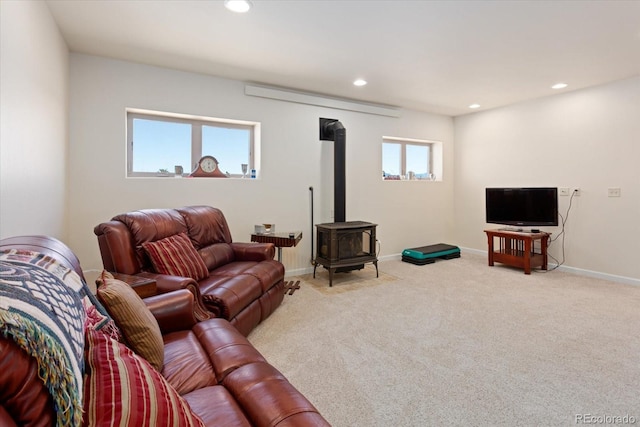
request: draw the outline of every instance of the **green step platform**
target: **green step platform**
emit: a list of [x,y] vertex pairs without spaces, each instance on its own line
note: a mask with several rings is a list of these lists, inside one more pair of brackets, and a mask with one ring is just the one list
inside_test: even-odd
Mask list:
[[402,253],[402,261],[418,265],[422,265],[434,263],[438,259],[443,259],[447,260],[461,257],[460,256],[460,249],[456,246],[441,243],[437,244],[415,248],[405,249]]

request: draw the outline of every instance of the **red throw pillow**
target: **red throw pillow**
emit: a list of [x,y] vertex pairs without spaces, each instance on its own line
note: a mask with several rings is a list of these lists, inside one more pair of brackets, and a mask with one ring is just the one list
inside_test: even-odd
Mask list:
[[84,409],[83,426],[109,427],[113,426],[144,427],[164,426],[169,427],[205,427],[201,419],[193,413],[189,405],[146,360],[138,356],[130,349],[102,332],[87,328],[85,350]]
[[197,281],[207,277],[209,273],[205,263],[192,244],[189,238],[185,233],[182,233],[153,242],[146,242],[141,244],[148,255],[154,268],[157,273],[192,278]]

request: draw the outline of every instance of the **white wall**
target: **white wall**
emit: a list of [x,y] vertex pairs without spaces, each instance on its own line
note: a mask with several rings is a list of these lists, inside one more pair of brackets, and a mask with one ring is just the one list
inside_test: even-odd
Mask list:
[[[75,54],[71,56],[44,2],[0,2],[1,33],[0,88],[0,238],[21,234],[48,234],[65,240],[77,252],[86,270],[102,268],[92,227],[118,213],[134,209],[205,203],[224,209],[236,241],[247,240],[254,223],[275,222],[279,230],[303,230],[305,237],[297,249],[284,249],[284,262],[291,273],[308,269],[311,256],[309,186],[315,187],[315,223],[329,221],[332,207],[332,142],[318,142],[318,117],[339,118],[347,129],[347,219],[377,222],[382,256],[396,254],[406,247],[445,242],[485,251],[484,188],[490,186],[545,185],[582,188],[583,196],[575,198],[566,229],[565,265],[573,268],[639,279],[640,227],[640,182],[637,162],[640,157],[640,78],[631,79],[456,118],[405,111],[399,119],[244,96],[242,82]],[[260,181],[220,180],[125,179],[125,112],[126,106],[258,121],[263,123],[263,168]],[[440,140],[444,143],[445,161],[443,182],[382,182],[380,178],[380,139],[382,135]],[[622,187],[622,198],[606,198],[606,187]],[[551,253],[561,259],[560,242],[552,244]],[[568,197],[559,199],[562,214],[567,210]],[[453,151],[454,123],[456,147]]]
[[[283,261],[289,273],[300,273],[310,268],[311,251],[310,186],[316,191],[314,223],[329,222],[333,201],[333,142],[319,141],[319,117],[339,119],[347,130],[347,220],[361,220],[379,223],[378,236],[381,241],[381,256],[400,253],[404,248],[451,240],[453,231],[453,121],[451,117],[404,111],[400,119],[245,96],[243,82],[78,54],[71,54],[70,123],[70,239],[85,269],[100,269],[102,265],[93,227],[119,213],[137,209],[172,207],[195,204],[205,204],[218,207],[225,213],[235,241],[249,241],[254,224],[266,222],[275,223],[278,231],[302,230],[304,237],[296,249],[283,249]],[[125,178],[125,111],[126,107],[262,122],[262,169],[258,180],[223,179]],[[381,143],[383,135],[443,141],[445,161],[443,182],[382,182],[381,177]]]
[[66,219],[66,193],[68,114],[68,50],[50,13],[44,2],[26,1],[1,1],[0,6],[0,232],[0,238],[24,234],[47,234],[64,240],[67,236]]
[[[406,247],[445,242],[485,251],[484,194],[485,186],[539,186],[580,187],[584,195],[575,199],[567,225],[566,265],[573,268],[639,279],[640,182],[637,162],[640,157],[640,78],[632,79],[456,118],[406,111],[398,119],[244,96],[242,82],[75,54],[71,56],[44,2],[1,2],[0,115],[0,238],[20,234],[48,234],[65,240],[77,252],[86,270],[102,268],[92,227],[118,213],[134,209],[205,203],[224,209],[236,241],[248,240],[254,223],[275,222],[279,230],[303,230],[305,237],[297,249],[284,249],[284,262],[291,273],[308,269],[311,256],[309,186],[315,187],[315,223],[329,221],[332,207],[332,142],[318,142],[318,117],[339,118],[347,129],[347,219],[377,222],[382,256],[396,254]],[[260,181],[220,180],[125,179],[125,107],[133,107],[259,121],[263,124],[263,167]],[[440,140],[444,143],[445,162],[443,182],[382,182],[380,178],[380,139],[382,135]],[[606,187],[622,187],[622,198],[606,198]],[[551,253],[561,259],[560,242],[552,244]],[[562,214],[567,210],[568,197],[559,199]]]
[[[640,133],[640,77],[601,86],[570,92],[494,110],[462,116],[455,119],[455,219],[457,239],[460,245],[486,251],[486,238],[482,230],[488,227],[484,217],[484,188],[490,186],[540,186],[579,187],[583,195],[574,198],[566,226],[565,256],[568,267],[630,278],[640,279]],[[607,198],[607,187],[621,187],[621,198]],[[551,254],[561,260],[562,248],[559,240],[550,247]],[[570,197],[559,197],[560,212],[565,215]],[[557,235],[561,228],[545,228]]]

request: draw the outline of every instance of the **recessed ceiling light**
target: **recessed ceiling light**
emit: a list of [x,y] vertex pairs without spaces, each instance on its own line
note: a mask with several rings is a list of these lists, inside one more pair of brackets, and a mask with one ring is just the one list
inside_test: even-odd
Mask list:
[[367,84],[367,81],[362,79],[358,79],[353,82],[353,84],[356,86],[363,86]]
[[557,83],[550,87],[553,89],[562,89],[567,87],[569,85],[565,83]]
[[225,0],[224,3],[225,7],[233,12],[242,13],[248,12],[252,8],[252,3],[248,0]]
[[469,104],[469,108],[474,109],[480,108],[481,105],[476,103],[475,103],[470,105]]

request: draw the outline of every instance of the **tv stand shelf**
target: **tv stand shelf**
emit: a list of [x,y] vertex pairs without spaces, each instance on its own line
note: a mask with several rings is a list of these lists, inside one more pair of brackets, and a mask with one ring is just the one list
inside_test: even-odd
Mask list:
[[[547,252],[548,240],[551,233],[541,232],[533,233],[502,230],[485,230],[488,240],[488,265],[491,266],[496,262],[524,269],[524,274],[530,274],[532,268],[539,267],[544,270],[547,270],[547,263],[548,257]],[[536,252],[535,242],[539,240],[540,242],[539,252]],[[499,241],[497,247],[494,245],[496,238]]]

